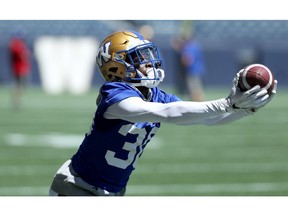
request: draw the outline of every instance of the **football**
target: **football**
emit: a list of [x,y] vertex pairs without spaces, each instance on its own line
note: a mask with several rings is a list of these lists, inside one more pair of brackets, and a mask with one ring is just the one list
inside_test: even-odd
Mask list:
[[269,95],[270,95],[274,87],[274,76],[271,70],[266,66],[262,64],[252,64],[245,67],[245,68],[240,71],[240,75],[238,83],[238,88],[239,86],[240,91],[245,91],[259,84],[261,88],[263,88],[267,89]]

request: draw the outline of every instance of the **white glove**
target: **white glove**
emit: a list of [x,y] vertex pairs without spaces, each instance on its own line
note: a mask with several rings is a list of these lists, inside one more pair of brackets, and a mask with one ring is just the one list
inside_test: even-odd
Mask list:
[[261,105],[261,106],[250,108],[252,109],[247,110],[247,113],[252,114],[253,114],[258,111],[258,110],[266,105],[273,99],[277,92],[277,87],[278,81],[276,80],[274,80],[274,87],[269,96]]
[[233,85],[229,95],[226,99],[230,108],[235,111],[246,110],[253,110],[264,106],[267,104],[267,100],[269,97],[268,93],[266,89],[262,88],[258,85],[244,92],[241,92],[237,85],[238,85],[239,75],[240,77],[240,72],[238,72],[233,80]]

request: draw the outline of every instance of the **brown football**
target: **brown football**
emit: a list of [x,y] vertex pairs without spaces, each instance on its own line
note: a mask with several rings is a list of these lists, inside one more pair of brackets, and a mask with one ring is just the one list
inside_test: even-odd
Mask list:
[[257,85],[260,85],[261,89],[262,88],[268,89],[267,90],[270,95],[274,87],[274,76],[270,69],[266,66],[262,64],[252,64],[245,67],[245,68],[241,70],[239,79],[238,83],[238,87],[239,87],[241,91],[245,91]]

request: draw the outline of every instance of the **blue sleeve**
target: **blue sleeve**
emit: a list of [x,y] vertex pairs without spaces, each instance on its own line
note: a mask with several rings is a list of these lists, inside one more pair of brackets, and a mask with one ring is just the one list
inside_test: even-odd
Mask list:
[[162,90],[158,88],[153,89],[154,92],[153,93],[153,102],[168,103],[169,103],[177,101],[181,101],[182,100],[178,97],[176,95],[167,93]]
[[111,105],[117,102],[127,98],[130,97],[139,97],[139,95],[132,86],[122,83],[118,82],[115,82],[111,83],[107,83],[102,86],[101,92],[102,96],[103,96],[108,104]]
[[106,110],[107,108],[113,104],[125,99],[129,97],[140,97],[139,93],[131,86],[127,84],[119,82],[106,82],[101,88],[99,93],[100,97],[100,102],[96,105],[98,105],[98,111],[99,111],[103,114]]

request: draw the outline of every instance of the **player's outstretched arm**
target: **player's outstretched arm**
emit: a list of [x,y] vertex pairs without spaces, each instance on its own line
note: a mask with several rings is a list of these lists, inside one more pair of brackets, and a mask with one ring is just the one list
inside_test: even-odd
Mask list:
[[218,100],[203,102],[179,101],[163,104],[164,103],[148,102],[144,101],[138,97],[130,97],[114,104],[108,108],[104,114],[104,117],[108,119],[121,119],[126,120],[132,122],[165,122],[169,123],[185,125],[194,124],[200,124],[203,120],[218,116],[228,112],[227,110],[228,106],[227,100],[223,98]]
[[[138,97],[130,97],[114,104],[108,108],[104,114],[104,117],[108,119],[121,119],[133,122],[164,122],[182,125],[201,124],[209,124],[210,121],[215,123],[221,120],[224,122],[234,121],[248,115],[247,111],[251,110],[252,108],[256,109],[266,104],[269,97],[267,90],[262,89],[258,86],[244,92],[241,92],[237,87],[237,75],[233,82],[233,86],[228,97],[216,100],[202,102],[180,101],[165,104],[152,102],[147,102]],[[237,113],[239,114],[232,114]]]

